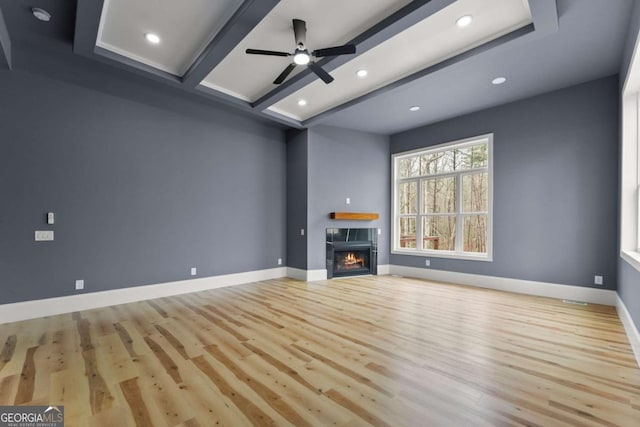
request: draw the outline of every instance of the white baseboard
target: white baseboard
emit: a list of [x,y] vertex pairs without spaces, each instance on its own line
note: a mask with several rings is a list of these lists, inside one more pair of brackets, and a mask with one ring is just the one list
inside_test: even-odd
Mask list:
[[307,281],[320,281],[327,280],[327,270],[325,269],[321,269],[317,270],[308,270],[307,273]]
[[145,300],[183,294],[272,279],[286,277],[287,267],[270,269],[215,276],[158,284],[138,286],[106,291],[79,294],[68,296],[0,305],[0,324],[10,322],[61,314]]
[[632,348],[637,362],[640,368],[640,333],[629,313],[624,303],[617,292],[616,297],[617,301],[616,308],[620,319],[623,325]]
[[305,281],[318,281],[327,280],[327,273],[326,269],[310,270],[305,270],[289,267],[287,267],[287,277],[298,280]]
[[390,265],[390,274],[398,275],[436,281],[453,283],[538,296],[579,301],[596,304],[616,306],[616,292],[612,290],[599,289],[575,286],[515,279],[455,272],[440,270],[392,265]]
[[389,275],[390,273],[390,268],[391,266],[387,264],[388,265],[378,265],[377,268],[377,274],[380,275]]
[[291,267],[287,267],[287,272],[286,276],[289,278],[302,281],[306,281],[307,279],[307,271],[305,270],[300,269]]

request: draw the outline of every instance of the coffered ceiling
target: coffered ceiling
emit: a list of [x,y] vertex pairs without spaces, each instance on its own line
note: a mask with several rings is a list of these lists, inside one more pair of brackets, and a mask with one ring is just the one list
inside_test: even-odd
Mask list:
[[[215,2],[204,0],[109,0],[99,1],[79,0],[74,51],[89,56],[97,55],[196,91],[204,96],[216,97],[295,126],[302,126],[311,119],[413,76],[428,68],[511,34],[523,35],[534,30],[533,24],[554,28],[555,0],[536,0],[537,7],[532,11],[529,0],[285,0],[226,0]],[[286,57],[245,54],[247,48],[291,52],[296,49],[292,19],[306,20],[307,34],[306,46],[311,50],[351,43],[356,45],[356,54],[316,59],[318,63],[336,79],[329,84],[324,83],[304,65],[298,65],[282,85],[274,85],[273,80],[293,61]],[[468,15],[472,21],[464,27],[457,25],[457,19]],[[357,70],[367,70],[365,78],[356,76]],[[528,31],[514,33],[528,26]],[[149,35],[158,39],[148,41]]]
[[[8,0],[0,0],[0,10],[7,25],[0,25],[0,31],[8,31],[17,46],[44,47],[70,30],[74,54],[144,77],[153,86],[159,82],[182,91],[187,96],[211,100],[287,126],[306,127],[321,123],[380,133],[397,132],[437,120],[611,74],[617,73],[632,0],[549,0],[159,0],[36,0],[27,7]],[[308,51],[349,43],[355,45],[357,53],[313,59],[335,79],[327,85],[305,66],[299,64],[280,86],[272,82],[292,62],[291,58],[245,54],[247,48],[294,52],[295,46],[292,19],[306,20]],[[54,15],[48,27],[36,22],[29,12],[32,6],[47,7]],[[6,64],[10,63],[12,44],[1,44]],[[461,28],[456,21],[463,16],[471,16],[470,24]],[[499,87],[490,84],[495,77],[507,77],[507,82]],[[418,112],[407,113],[410,106],[421,106]],[[158,43],[148,41],[149,34],[158,37]],[[355,74],[366,69],[366,78]],[[59,44],[49,46],[63,52]],[[74,16],[66,16],[73,9]]]

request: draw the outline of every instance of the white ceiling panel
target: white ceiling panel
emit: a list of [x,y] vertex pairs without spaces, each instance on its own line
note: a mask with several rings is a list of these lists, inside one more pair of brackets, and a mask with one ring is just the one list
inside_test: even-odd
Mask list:
[[[335,79],[329,86],[318,79],[273,105],[268,109],[298,120],[305,120],[332,108],[473,48],[531,23],[532,19],[527,0],[459,0],[448,7],[330,72]],[[460,29],[456,24],[456,20],[463,15],[471,15],[473,19],[472,24]],[[357,77],[356,72],[361,69],[366,69],[369,74],[363,79]],[[301,106],[297,103],[303,98],[307,105]]]
[[[305,20],[307,28],[307,47],[312,50],[344,44],[409,3],[409,0],[281,0],[274,8],[230,53],[204,80],[201,84],[247,101],[255,101],[276,87],[272,82],[291,62],[291,58],[251,55],[245,53],[246,48],[293,52],[296,46],[293,33],[292,18]],[[300,71],[303,67],[298,67],[289,77]]]
[[[189,67],[242,3],[242,0],[115,0],[105,0],[102,12],[96,45],[103,48],[158,69],[179,76],[183,75]],[[161,42],[156,45],[149,43],[144,36],[147,32],[159,35]]]

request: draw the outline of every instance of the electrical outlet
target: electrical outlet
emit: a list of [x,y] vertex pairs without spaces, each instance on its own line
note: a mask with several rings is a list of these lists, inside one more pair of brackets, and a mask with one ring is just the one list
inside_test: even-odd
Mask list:
[[278,258],[277,260],[277,264],[280,265],[282,265],[282,258]]
[[305,235],[305,231],[303,227],[301,230],[300,228],[300,235],[303,236]]
[[346,200],[345,199],[347,205],[351,203],[351,201],[349,197],[347,197]]
[[382,232],[381,228],[378,228],[377,230],[377,234],[380,235],[382,234]]
[[430,267],[430,260],[428,259],[425,260],[425,265],[426,267]]
[[195,267],[191,267],[190,272],[191,276],[193,276],[197,275],[197,268]]
[[54,231],[52,230],[38,230],[40,231],[35,231],[35,241],[53,241],[54,239]]
[[603,285],[603,276],[596,275],[595,277],[594,275],[594,284],[597,285]]
[[80,290],[84,289],[84,280],[82,279],[75,281],[75,288],[76,290]]
[[48,212],[47,215],[47,224],[52,225],[55,223],[55,219],[54,214],[53,212]]

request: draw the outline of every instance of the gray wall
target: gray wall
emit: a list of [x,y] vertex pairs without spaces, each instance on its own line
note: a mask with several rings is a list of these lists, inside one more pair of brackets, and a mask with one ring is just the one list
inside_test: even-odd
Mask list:
[[[326,228],[333,227],[381,228],[378,244],[379,249],[378,264],[388,264],[389,260],[389,222],[390,176],[389,137],[326,126],[317,126],[308,131],[308,230],[308,269],[326,269]],[[329,214],[334,211],[377,212],[381,215],[377,221],[337,221],[329,219]],[[346,205],[345,200],[348,196],[351,200],[351,205]]]
[[625,41],[621,66],[620,69],[620,81],[621,87],[624,82],[628,73],[637,37],[640,30],[640,2],[634,0],[633,6],[629,20],[629,24],[627,32],[627,36]]
[[307,228],[307,206],[308,194],[307,190],[308,180],[307,172],[308,162],[308,130],[291,130],[287,132],[287,147],[286,151],[287,161],[287,266],[307,270],[307,235],[301,235],[300,230]]
[[[0,296],[0,303],[5,303],[73,294],[75,279],[84,279],[87,292],[187,279],[190,267],[198,267],[198,277],[256,270],[277,267],[277,258],[286,256],[286,145],[282,130],[202,104],[190,104],[180,98],[160,103],[172,106],[167,110],[24,72],[0,72]],[[56,239],[52,242],[34,242],[34,229],[54,229]],[[43,216],[48,211],[56,212],[56,225],[47,227]]]
[[[636,327],[640,330],[640,272],[633,267],[620,257],[619,260],[619,269],[618,292],[621,298],[631,315],[635,323]],[[640,2],[636,1],[630,18],[630,24],[624,51],[620,77],[620,87],[622,88],[628,72],[637,37],[640,30]]]
[[[618,202],[615,189],[617,185],[618,103],[618,78],[614,76],[398,134],[391,136],[391,152],[395,153],[482,134],[494,133],[494,247],[493,262],[468,261],[432,258],[431,268],[436,269],[554,283],[593,287],[593,275],[603,275],[606,289],[615,289],[617,281],[616,230]],[[424,257],[391,255],[391,264],[424,267]]]

